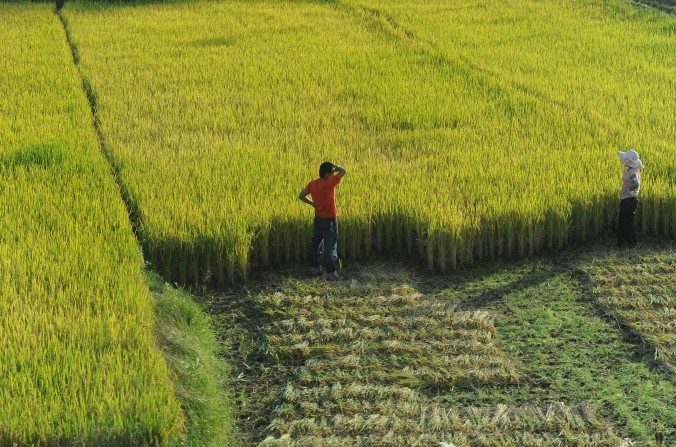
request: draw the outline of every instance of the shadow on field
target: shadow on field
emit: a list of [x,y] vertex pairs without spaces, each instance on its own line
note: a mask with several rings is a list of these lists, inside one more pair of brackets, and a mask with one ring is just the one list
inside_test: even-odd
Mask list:
[[232,37],[228,37],[224,36],[222,37],[216,37],[200,39],[194,41],[193,44],[194,46],[203,48],[210,47],[228,47],[233,45],[236,40]]
[[67,157],[66,151],[61,145],[52,143],[40,143],[23,146],[10,153],[0,155],[0,170],[14,170],[22,167],[27,169],[31,167],[44,168],[44,169],[61,166]]
[[506,284],[480,291],[468,293],[456,306],[462,310],[477,310],[491,305],[498,301],[502,300],[506,294],[518,293],[530,288],[539,286],[560,273],[556,268],[549,268],[542,271],[526,274],[522,277]]
[[672,14],[676,14],[676,2],[673,0],[631,0],[631,2],[638,7],[646,7],[655,9],[664,12]]
[[[519,365],[523,380],[518,385],[498,384],[489,386],[459,387],[444,391],[429,389],[418,390],[430,398],[439,398],[450,406],[545,403],[561,401],[602,405],[604,415],[623,427],[628,415],[643,424],[661,411],[664,405],[650,401],[654,408],[649,410],[624,407],[623,400],[647,391],[652,398],[668,387],[667,380],[656,368],[651,348],[625,326],[618,326],[580,281],[578,267],[590,259],[616,255],[610,237],[530,259],[486,261],[443,275],[430,273],[419,263],[407,258],[346,262],[341,272],[343,279],[337,282],[328,282],[308,275],[305,264],[294,263],[262,273],[251,283],[214,290],[204,287],[198,294],[219,323],[220,337],[227,353],[227,360],[236,370],[232,385],[236,391],[240,428],[248,446],[260,441],[270,423],[271,410],[280,404],[287,383],[296,379],[297,365],[273,357],[275,346],[269,346],[266,330],[272,320],[263,298],[276,294],[303,297],[311,296],[332,299],[360,297],[366,301],[381,296],[419,292],[431,299],[448,303],[448,308],[489,311],[493,315],[501,346]],[[663,241],[643,240],[641,251],[664,250]]]

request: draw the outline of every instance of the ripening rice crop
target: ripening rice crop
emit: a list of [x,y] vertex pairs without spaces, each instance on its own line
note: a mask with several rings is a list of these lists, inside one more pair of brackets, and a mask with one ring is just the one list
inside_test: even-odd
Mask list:
[[671,167],[668,149],[674,149],[676,130],[673,120],[676,55],[673,50],[673,36],[676,31],[676,20],[670,15],[635,7],[630,2],[620,1],[597,2],[588,0],[566,0],[555,2],[520,0],[507,3],[491,0],[479,3],[475,0],[445,1],[401,0],[357,0],[350,3],[382,18],[398,30],[406,30],[408,38],[433,46],[444,56],[456,55],[468,70],[482,71],[494,81],[541,98],[547,102],[556,104],[574,119],[584,118],[623,136],[639,149],[660,148],[652,153],[651,170],[663,174]]
[[443,441],[460,446],[617,446],[618,440],[611,427],[588,406],[569,407],[563,404],[536,406],[452,407],[437,400],[425,391],[515,383],[520,379],[515,367],[493,339],[495,330],[489,313],[457,311],[443,302],[412,293],[385,296],[349,297],[330,295],[305,297],[277,293],[258,297],[257,303],[269,322],[262,329],[267,338],[266,351],[278,360],[277,368],[289,368],[290,379],[282,391],[277,393],[276,404],[260,446],[345,446],[431,446]]
[[319,163],[327,159],[347,166],[349,173],[339,188],[341,257],[365,257],[374,252],[417,256],[434,269],[446,270],[479,258],[528,254],[599,234],[615,214],[621,169],[615,151],[637,146],[648,168],[644,173],[640,218],[641,231],[672,236],[676,230],[674,135],[673,53],[666,50],[674,18],[654,12],[638,13],[613,1],[604,6],[582,1],[548,2],[514,1],[506,9],[503,2],[369,2],[246,1],[101,6],[85,3],[67,3],[66,11],[83,67],[95,90],[102,129],[138,215],[138,227],[147,259],[168,278],[182,282],[235,280],[253,268],[306,257],[312,209],[296,200],[296,194],[314,176]]
[[[676,186],[674,182],[676,135],[673,113],[676,103],[676,56],[672,39],[676,31],[676,20],[670,15],[635,6],[627,1],[596,2],[587,0],[567,0],[559,2],[519,1],[508,3],[494,1],[478,3],[474,0],[428,2],[416,0],[358,0],[350,3],[386,21],[399,32],[405,31],[408,38],[433,48],[444,57],[456,57],[465,69],[482,73],[489,79],[510,89],[518,90],[549,104],[572,119],[586,120],[615,136],[621,144],[636,148],[650,157],[647,190],[639,215],[643,232],[674,236]],[[595,175],[594,170],[583,170],[581,175]]]
[[663,364],[673,375],[676,369],[676,257],[673,251],[658,254],[634,255],[619,259],[600,258],[583,267],[591,279],[594,296],[606,311],[618,318],[644,337],[655,349],[655,358]]
[[142,258],[111,172],[99,150],[91,124],[91,115],[60,24],[50,5],[16,5],[0,3],[0,142],[0,356],[0,445],[164,445],[179,435],[181,417],[163,358],[153,339],[153,317],[149,294],[141,273]]

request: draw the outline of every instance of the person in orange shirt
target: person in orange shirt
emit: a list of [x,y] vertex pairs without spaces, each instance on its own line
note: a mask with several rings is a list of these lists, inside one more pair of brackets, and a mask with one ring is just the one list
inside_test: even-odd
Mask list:
[[[314,207],[315,214],[310,255],[313,275],[325,273],[326,279],[333,280],[339,279],[336,269],[338,228],[335,189],[346,174],[345,168],[325,161],[319,167],[319,178],[311,181],[307,185],[297,196],[300,200]],[[320,259],[319,251],[322,241],[324,245],[323,259]],[[308,199],[309,194],[312,199]]]

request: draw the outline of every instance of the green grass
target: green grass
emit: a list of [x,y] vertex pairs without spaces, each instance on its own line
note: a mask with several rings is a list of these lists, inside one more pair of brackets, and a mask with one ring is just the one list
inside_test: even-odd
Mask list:
[[676,280],[674,279],[676,260],[673,250],[656,253],[639,250],[628,253],[611,254],[597,258],[581,267],[588,276],[594,297],[608,313],[627,325],[653,347],[656,359],[673,375],[676,367]]
[[[646,446],[658,431],[664,433],[668,442],[676,436],[672,422],[676,417],[673,401],[676,386],[654,361],[653,348],[607,315],[598,298],[586,285],[585,269],[614,254],[596,245],[528,261],[487,263],[443,277],[429,275],[412,264],[350,263],[342,283],[329,283],[301,277],[291,269],[265,274],[261,281],[239,291],[217,296],[213,311],[221,313],[221,334],[232,349],[232,362],[241,376],[234,384],[238,394],[239,427],[249,445],[268,438],[262,445],[314,445],[318,433],[331,445],[377,445],[454,440],[458,446],[497,445],[618,445],[617,438],[628,437]],[[454,386],[437,386],[400,379],[409,370],[405,351],[393,354],[392,363],[382,362],[373,353],[399,348],[414,354],[411,358],[433,363],[447,355],[446,350],[429,350],[439,335],[431,325],[390,333],[389,337],[411,338],[404,344],[395,345],[382,338],[411,304],[386,305],[389,294],[417,297],[421,309],[429,313],[441,305],[453,312],[489,311],[495,327],[494,343],[512,360],[519,378],[516,382],[465,381]],[[674,261],[671,249],[650,243],[635,256],[651,261],[658,270]],[[536,412],[563,402],[562,414],[577,415],[559,420],[558,428],[539,424]],[[358,357],[350,360],[352,368],[341,374],[342,351],[351,352]],[[358,425],[370,414],[380,414],[379,425]],[[355,348],[360,342],[381,348],[368,352]],[[425,414],[445,414],[431,426]],[[481,417],[504,421],[488,428]],[[520,417],[531,419],[531,424],[518,429]],[[371,371],[358,365],[370,363],[379,365]],[[341,334],[334,330],[336,323],[345,328]],[[474,408],[484,416],[472,419]],[[453,324],[445,324],[449,335],[453,333]],[[503,420],[497,414],[509,408]]]
[[100,446],[165,445],[179,435],[183,420],[166,364],[156,344],[150,295],[142,274],[142,256],[110,169],[101,153],[91,123],[91,114],[60,23],[49,4],[0,4],[0,86],[0,232],[0,445],[95,445]]
[[[522,365],[521,373],[527,378],[519,387],[487,389],[446,395],[446,401],[491,404],[501,402],[563,401],[575,403],[592,402],[601,407],[601,414],[618,423],[622,433],[646,443],[653,436],[655,425],[663,431],[676,416],[670,397],[675,391],[674,385],[655,371],[651,353],[636,338],[624,333],[610,321],[603,319],[595,304],[583,295],[571,272],[545,263],[538,263],[525,267],[518,281],[524,287],[509,285],[503,289],[499,276],[481,285],[489,299],[470,306],[491,309],[503,316],[496,323],[507,353]],[[675,435],[671,426],[671,438]]]
[[213,329],[211,319],[189,293],[166,283],[155,273],[147,272],[146,277],[154,301],[157,340],[171,371],[176,395],[185,416],[185,430],[181,439],[171,444],[179,447],[222,447],[238,445],[233,434],[234,419],[231,398],[228,389],[231,372],[229,367],[220,356],[221,348]]

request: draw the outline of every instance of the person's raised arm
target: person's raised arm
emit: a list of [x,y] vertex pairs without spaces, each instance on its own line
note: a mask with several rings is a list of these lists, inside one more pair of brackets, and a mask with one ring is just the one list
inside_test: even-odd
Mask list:
[[346,175],[347,173],[346,169],[343,167],[338,165],[334,165],[334,172],[335,172],[337,176],[342,177]]
[[302,190],[301,190],[298,196],[298,199],[314,207],[314,205],[313,201],[307,198],[307,197],[310,193],[307,187],[306,187]]

